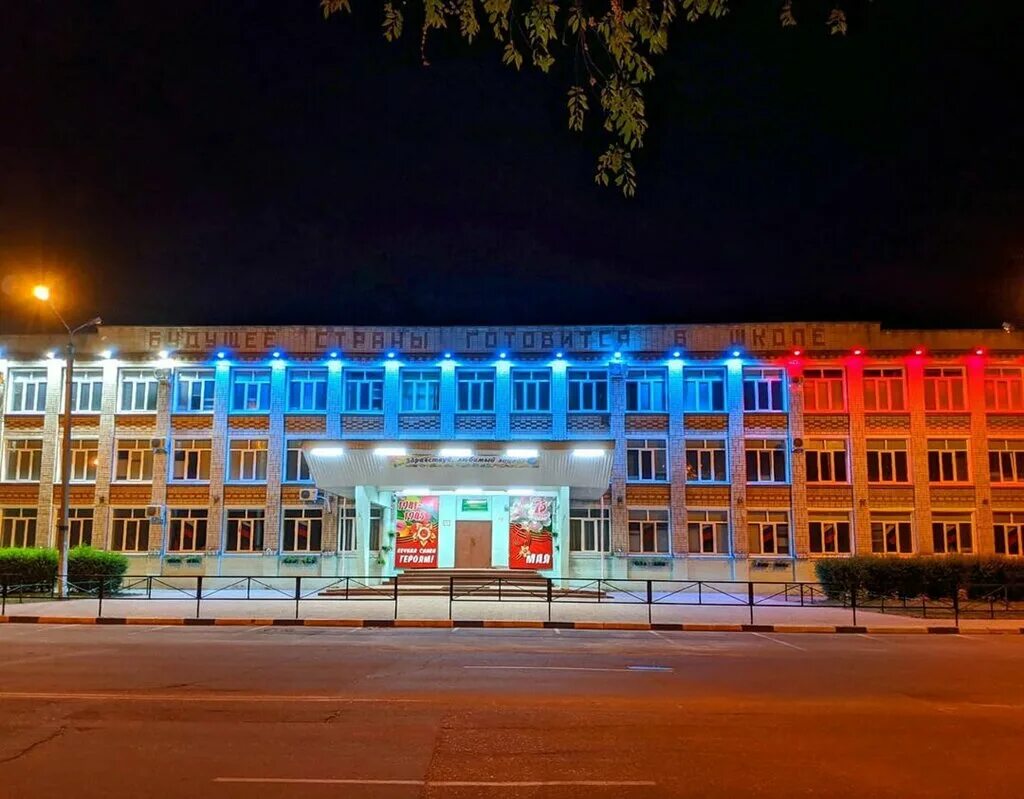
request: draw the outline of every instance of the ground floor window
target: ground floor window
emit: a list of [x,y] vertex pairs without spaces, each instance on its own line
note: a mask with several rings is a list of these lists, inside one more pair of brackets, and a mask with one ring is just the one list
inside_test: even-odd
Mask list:
[[572,507],[569,513],[569,532],[570,552],[606,552],[610,550],[610,512],[608,508],[594,507]]
[[207,511],[203,509],[184,509],[176,508],[171,510],[168,526],[168,552],[190,552],[201,551],[206,548],[207,526]]
[[790,555],[790,545],[789,516],[788,511],[749,511],[747,522],[750,552],[754,554],[771,555]]
[[369,529],[369,550],[373,552],[379,551],[381,547],[381,540],[383,525],[383,508],[379,506],[371,506],[370,510]]
[[92,508],[70,508],[69,513],[68,547],[73,548],[80,546],[91,546],[93,538],[93,524],[94,512]]
[[2,522],[0,522],[0,547],[36,547],[36,532],[37,512],[36,508],[6,508],[1,511],[2,515]]
[[244,553],[249,552],[260,552],[264,546],[265,518],[265,509],[231,509],[227,511],[226,526],[225,551]]
[[115,551],[142,552],[149,550],[149,529],[150,523],[145,508],[115,508],[112,512],[111,539],[110,548]]
[[628,513],[629,545],[630,552],[639,553],[668,554],[670,550],[669,537],[669,513],[667,509],[630,509]]
[[352,505],[345,505],[339,509],[339,550],[345,552],[353,552],[357,550],[357,539],[356,508]]
[[973,553],[973,537],[972,522],[970,514],[955,513],[934,513],[932,519],[933,548],[936,553]]
[[851,529],[849,513],[844,512],[836,513],[819,513],[811,512],[809,520],[809,549],[812,554],[848,554],[852,552]]
[[872,552],[878,554],[908,554],[913,552],[912,528],[911,513],[886,513],[878,512],[871,514],[871,530]]
[[285,509],[283,513],[283,532],[282,551],[287,552],[319,552],[322,548],[322,511],[318,508],[304,508],[300,509]]
[[694,554],[730,554],[729,537],[728,510],[687,510],[687,518],[689,553]]
[[1012,555],[1017,556],[1024,555],[1024,516],[1024,512],[1014,512],[1010,513],[997,513],[994,515],[995,553],[1002,555]]

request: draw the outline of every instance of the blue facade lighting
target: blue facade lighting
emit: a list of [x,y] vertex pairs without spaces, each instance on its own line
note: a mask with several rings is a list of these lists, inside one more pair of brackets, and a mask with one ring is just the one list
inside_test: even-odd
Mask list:
[[740,358],[741,356],[741,351],[737,349],[733,349],[730,355],[734,358]]
[[499,351],[499,358],[503,360],[507,358],[507,354],[505,351],[501,351],[500,353]]
[[390,351],[386,354],[388,359],[393,359],[396,357],[396,353],[394,351]]
[[443,356],[445,360],[450,360],[452,357],[452,353],[450,352],[445,352]]
[[332,359],[336,359],[340,356],[339,355],[337,351],[331,351],[328,356]]
[[273,352],[272,353],[272,358],[277,359],[281,358],[281,352],[279,351],[275,351]]
[[216,358],[220,360],[221,360],[225,359],[226,355],[225,351],[221,350],[216,353]]
[[620,351],[616,351],[615,353],[614,351],[613,358],[616,360],[621,360],[622,358],[622,354]]
[[672,357],[677,359],[681,357],[681,352],[680,350],[676,350],[672,352]]
[[556,352],[555,356],[557,359],[561,359],[564,357],[562,351],[557,351],[559,352]]

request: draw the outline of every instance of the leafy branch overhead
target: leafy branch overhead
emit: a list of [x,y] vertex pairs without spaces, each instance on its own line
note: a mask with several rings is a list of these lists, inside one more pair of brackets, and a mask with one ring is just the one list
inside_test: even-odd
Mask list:
[[[572,81],[567,92],[568,129],[582,132],[592,109],[597,108],[608,145],[598,159],[595,181],[602,186],[615,185],[626,197],[636,194],[636,174],[633,153],[642,147],[647,129],[643,86],[656,75],[652,60],[667,51],[670,27],[680,15],[687,22],[719,18],[729,12],[729,0],[501,0],[386,0],[383,4],[382,34],[390,42],[403,36],[407,12],[414,12],[419,28],[421,61],[427,65],[426,47],[429,31],[457,27],[460,36],[470,43],[481,33],[481,11],[494,38],[502,45],[502,62],[520,70],[526,61],[547,74],[559,56],[573,56]],[[831,35],[846,35],[848,22],[843,9],[834,3],[823,23]],[[800,0],[773,0],[779,4],[778,16],[781,27],[795,26],[798,19],[794,6]],[[319,0],[325,18],[342,11],[351,12],[350,0]]]

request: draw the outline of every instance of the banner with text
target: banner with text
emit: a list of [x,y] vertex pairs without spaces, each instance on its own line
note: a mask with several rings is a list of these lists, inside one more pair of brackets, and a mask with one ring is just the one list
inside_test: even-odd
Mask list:
[[553,564],[553,524],[554,498],[539,496],[512,497],[510,502],[509,567],[515,569],[550,569]]
[[397,500],[396,515],[395,568],[436,568],[438,561],[438,534],[439,496],[399,496]]

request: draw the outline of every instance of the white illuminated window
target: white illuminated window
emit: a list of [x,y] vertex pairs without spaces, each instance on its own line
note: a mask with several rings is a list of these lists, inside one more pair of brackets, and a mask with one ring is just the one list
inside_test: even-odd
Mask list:
[[667,480],[667,465],[666,442],[662,439],[629,439],[627,443],[627,477],[628,481],[647,482],[658,482]]
[[629,546],[630,552],[635,553],[668,554],[670,550],[669,523],[669,513],[667,509],[629,509],[628,514],[628,524]]
[[[98,462],[98,439],[73,439],[71,443],[71,458],[70,479],[74,482],[95,482],[96,478]],[[58,462],[57,476],[60,476],[60,463]]]
[[457,411],[462,412],[475,412],[489,413],[494,411],[495,403],[495,374],[493,369],[460,369],[456,371],[457,394]]
[[929,481],[934,483],[967,482],[969,477],[968,443],[966,439],[930,439],[928,443],[928,455]]
[[871,512],[871,530],[872,552],[878,554],[910,554],[914,552],[911,514],[907,512]]
[[589,508],[572,507],[569,514],[569,535],[570,552],[592,552],[596,553],[610,551],[610,512],[608,508],[593,507]]
[[725,482],[727,478],[727,455],[726,442],[721,439],[687,439],[685,443],[686,475],[687,482]]
[[294,412],[322,412],[326,410],[327,400],[327,371],[323,369],[290,369],[288,373],[288,410]]
[[322,511],[318,508],[306,508],[302,509],[285,509],[283,513],[283,525],[282,552],[320,552],[322,547]]
[[302,447],[298,442],[288,442],[286,453],[285,472],[285,481],[290,482],[307,483],[312,482],[312,478],[309,469]]
[[151,439],[121,439],[116,442],[115,465],[115,480],[140,482],[152,480],[153,468],[153,447]]
[[937,367],[924,369],[924,383],[925,405],[926,410],[935,411],[961,411],[966,409],[966,389],[964,373],[961,368],[953,367]]
[[179,439],[174,442],[172,479],[182,481],[206,481],[210,479],[210,470],[212,450],[212,443],[210,439]]
[[187,369],[177,371],[174,407],[176,412],[210,412],[214,409],[215,395],[215,372],[211,369]]
[[995,554],[1004,555],[1019,556],[1024,555],[1024,512],[1012,512],[1008,513],[994,513]]
[[967,513],[932,513],[932,522],[933,546],[935,552],[940,554],[957,553],[973,553],[973,532],[971,515]]
[[984,382],[986,409],[990,411],[1024,411],[1024,371],[1016,367],[993,367],[985,370]]
[[3,508],[0,512],[0,547],[7,548],[36,547],[36,540],[37,510],[33,508]]
[[746,411],[764,412],[769,411],[785,411],[783,370],[774,368],[744,368],[743,373],[744,407]]
[[226,516],[226,527],[225,550],[229,552],[254,553],[260,552],[264,549],[265,509],[228,509]]
[[261,482],[266,480],[267,474],[268,450],[268,443],[266,439],[235,439],[230,442],[228,480],[239,482]]
[[803,374],[804,382],[804,410],[810,412],[840,412],[845,410],[845,401],[844,378],[843,370],[838,368],[822,368],[818,369],[805,369]]
[[202,551],[206,548],[207,526],[207,509],[183,509],[175,508],[170,510],[168,525],[168,552],[193,552]]
[[994,439],[989,441],[989,456],[990,481],[994,483],[1019,483],[1024,482],[1024,439]]
[[110,547],[113,551],[132,552],[144,552],[149,550],[149,531],[150,523],[145,508],[114,508],[112,512],[111,541]]
[[8,410],[13,413],[41,413],[45,411],[47,384],[47,371],[43,369],[17,369],[10,372],[9,377],[10,385],[8,389],[9,403]]
[[379,412],[383,411],[384,371],[379,369],[350,369],[346,368],[343,373],[345,396],[345,410],[354,413],[364,413]]
[[866,445],[868,483],[909,483],[909,470],[908,445],[906,439],[868,439]]
[[551,374],[549,369],[514,369],[511,374],[512,380],[513,411],[520,412],[545,412],[551,410]]
[[871,368],[863,371],[864,402],[865,410],[871,412],[887,412],[902,411],[906,410],[905,393],[905,383],[903,370],[899,368]]
[[664,369],[632,369],[627,372],[625,384],[626,394],[626,411],[631,412],[664,412],[666,408],[666,373]]
[[73,373],[72,386],[72,411],[76,413],[97,413],[101,411],[103,383],[103,373],[101,369],[75,369]]
[[158,380],[154,369],[122,369],[120,375],[120,393],[119,410],[125,412],[152,412],[156,410],[157,400]]
[[697,413],[724,412],[725,408],[725,377],[724,370],[720,368],[688,368],[683,371],[684,383],[684,411]]
[[608,410],[608,379],[606,370],[570,369],[567,374],[568,408],[569,412],[604,412]]
[[783,483],[787,482],[786,457],[786,442],[782,439],[746,439],[745,444],[747,483]]
[[846,442],[842,439],[811,438],[806,441],[805,449],[806,479],[807,483],[848,483]]
[[435,370],[402,369],[401,374],[402,412],[425,413],[430,413],[439,411],[440,372]]
[[6,481],[29,482],[38,482],[40,478],[42,455],[42,439],[8,439],[5,448],[5,477]]
[[770,555],[790,555],[789,511],[764,511],[750,510],[747,515],[748,539],[751,554]]
[[711,554],[726,555],[730,553],[728,511],[724,510],[705,510],[687,509],[687,520],[689,551],[692,554]]
[[848,512],[829,513],[819,512],[811,512],[809,516],[809,549],[812,554],[848,554],[852,552],[851,524]]

